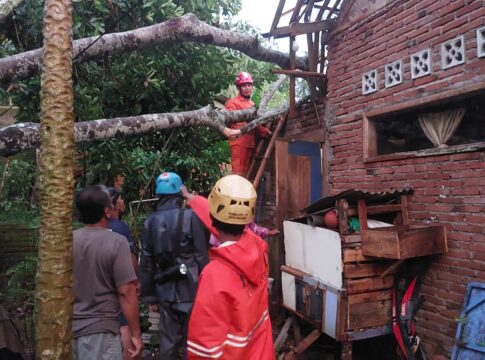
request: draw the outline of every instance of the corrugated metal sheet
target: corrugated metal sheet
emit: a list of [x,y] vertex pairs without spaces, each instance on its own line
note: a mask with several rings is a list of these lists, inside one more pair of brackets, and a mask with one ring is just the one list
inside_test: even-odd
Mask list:
[[403,195],[408,195],[412,193],[412,189],[392,189],[388,191],[372,191],[349,189],[335,195],[321,198],[302,210],[302,212],[309,214],[317,212],[326,209],[331,208],[335,206],[335,201],[339,199],[346,199],[349,205],[356,205],[358,200],[363,199],[368,204],[378,203],[382,204],[388,201],[395,199],[396,196]]

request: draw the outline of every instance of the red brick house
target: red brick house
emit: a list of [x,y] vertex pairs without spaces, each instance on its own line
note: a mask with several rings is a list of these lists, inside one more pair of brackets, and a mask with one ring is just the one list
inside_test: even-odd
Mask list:
[[[320,142],[322,150],[322,187],[324,195],[333,195],[350,188],[374,191],[411,188],[414,192],[409,201],[409,219],[414,224],[442,223],[447,226],[449,251],[432,264],[421,290],[426,299],[418,314],[418,330],[429,354],[450,355],[467,286],[470,281],[485,281],[485,3],[481,0],[372,0],[350,0],[343,3],[336,27],[331,30],[328,44],[327,94],[318,106],[318,115],[309,116],[303,110],[287,122],[285,137],[276,146],[277,199],[280,220],[288,216],[288,204],[293,198],[281,178],[299,172],[294,169],[286,170],[283,165],[289,158],[278,161],[278,157],[289,156],[284,144],[297,140]],[[437,127],[436,122],[445,123],[448,130]],[[310,202],[308,191],[303,202]],[[298,160],[294,165],[304,166]]]

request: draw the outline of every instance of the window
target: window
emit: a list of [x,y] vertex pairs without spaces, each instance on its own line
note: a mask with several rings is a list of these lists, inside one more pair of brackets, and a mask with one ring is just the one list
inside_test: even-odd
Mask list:
[[425,105],[397,112],[390,112],[373,115],[367,115],[364,119],[364,129],[365,161],[381,160],[385,157],[391,158],[417,156],[426,156],[451,152],[470,151],[485,148],[485,92],[481,93]]

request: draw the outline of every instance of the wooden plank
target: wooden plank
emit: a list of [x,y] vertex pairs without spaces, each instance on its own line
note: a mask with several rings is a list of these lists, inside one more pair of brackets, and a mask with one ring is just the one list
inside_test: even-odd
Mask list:
[[347,330],[363,329],[367,328],[380,326],[388,324],[392,322],[392,300],[388,300],[369,302],[348,305],[348,323]]
[[274,18],[270,29],[270,33],[276,29],[280,19],[285,3],[286,0],[280,0]]
[[288,331],[294,320],[293,316],[291,316],[286,319],[285,323],[282,328],[276,339],[274,343],[274,349],[277,353],[282,344],[283,345],[286,340],[288,336]]
[[339,229],[339,233],[342,235],[347,235],[349,234],[348,223],[347,211],[349,206],[348,207],[348,202],[344,199],[337,199],[335,207],[336,207],[338,211]]
[[368,118],[375,117],[386,114],[387,115],[394,112],[407,111],[429,105],[446,101],[453,97],[457,99],[477,93],[485,89],[485,82],[482,81],[469,86],[460,86],[446,91],[410,101],[401,102],[393,105],[387,106],[369,111],[365,114]]
[[316,19],[318,20],[322,19],[324,12],[324,11],[328,9],[328,7],[330,0],[325,0],[323,4],[321,5],[319,13],[317,15]]
[[338,308],[337,319],[336,338],[338,340],[345,336],[346,327],[347,321],[347,297],[345,296],[339,296],[338,299]]
[[297,70],[277,69],[272,69],[271,72],[275,74],[278,74],[293,75],[297,77],[318,77],[325,78],[328,76],[325,74],[323,74],[319,72],[305,71],[300,70],[296,69]]
[[341,235],[342,243],[345,244],[361,244],[361,238],[360,234],[353,234],[351,235]]
[[343,259],[344,263],[359,262],[373,261],[378,260],[374,257],[371,257],[363,255],[361,246],[357,248],[353,249],[343,249]]
[[[268,145],[265,151],[264,155],[253,182],[254,189],[258,189],[259,184],[268,160],[273,150],[276,139],[285,121],[286,117],[281,117],[279,118],[277,126],[272,135]],[[248,172],[247,177],[249,177],[250,173]]]
[[407,195],[404,195],[400,196],[400,203],[402,207],[402,214],[401,212],[402,217],[403,225],[409,225],[408,206],[408,197]]
[[355,294],[367,292],[375,290],[388,289],[392,287],[394,283],[394,277],[391,275],[383,278],[379,277],[372,277],[360,279],[347,279],[344,286],[348,294]]
[[284,37],[304,35],[308,33],[322,32],[329,31],[333,28],[332,22],[325,20],[315,21],[317,22],[307,23],[294,23],[288,26],[280,27],[268,33],[263,34],[263,37],[269,37],[280,38]]
[[294,218],[303,215],[301,209],[309,205],[310,201],[310,169],[311,165],[309,156],[292,155],[288,155],[288,168],[291,174],[288,171],[288,177],[287,182],[288,186],[286,195],[288,199],[287,217]]
[[306,274],[302,271],[286,265],[281,265],[280,269],[282,271],[292,275],[298,278],[302,279]]
[[392,298],[392,289],[387,289],[389,290],[382,290],[364,293],[349,295],[348,297],[348,301],[349,305],[353,305],[354,304],[370,302],[387,300]]
[[344,264],[344,278],[357,278],[378,276],[388,268],[389,264],[388,262],[381,262],[377,263],[372,263],[350,264]]
[[368,229],[362,236],[362,249],[364,254],[370,256],[374,256],[391,259],[404,259],[446,252],[446,231],[444,225],[420,226],[414,226],[405,225],[382,228]]
[[365,200],[359,198],[358,203],[358,214],[359,216],[360,230],[362,234],[368,228],[367,223],[367,209]]
[[[286,214],[288,203],[286,194],[287,184],[287,167],[288,143],[280,141],[276,141],[275,148],[276,188],[276,226],[282,233],[282,224]],[[282,239],[282,236],[279,237],[273,237],[269,243],[270,265],[270,275],[274,280],[272,295],[272,297],[278,300],[282,298],[281,279],[280,265],[284,263],[284,247]]]
[[[294,76],[290,76],[289,89],[289,98],[290,96],[289,103],[290,101],[289,115],[294,118],[296,111],[295,97],[296,95],[295,82],[295,78]],[[294,36],[290,36],[289,41],[290,41],[289,45],[290,57],[290,70],[294,70],[296,67],[296,52],[294,49],[295,38]]]
[[293,10],[293,12],[290,19],[290,24],[298,21],[301,8],[305,0],[298,0]]
[[309,0],[308,2],[307,0],[307,5],[305,11],[305,22],[309,22],[311,19],[311,14],[314,7],[314,4],[315,0]]
[[364,154],[364,161],[369,158],[377,155],[377,134],[375,124],[372,120],[371,122],[368,117],[364,115],[363,120],[363,132]]
[[[312,344],[320,337],[322,333],[319,330],[315,329],[299,343],[294,347],[290,353],[285,358],[285,360],[288,359],[297,359],[296,355],[297,356],[301,354]],[[294,357],[288,356],[292,354],[296,357]]]
[[[366,210],[368,215],[384,214],[385,213],[399,212],[403,209],[401,204],[388,204],[386,205],[368,205]],[[347,214],[349,216],[354,216],[358,215],[358,209],[352,207],[348,209]]]

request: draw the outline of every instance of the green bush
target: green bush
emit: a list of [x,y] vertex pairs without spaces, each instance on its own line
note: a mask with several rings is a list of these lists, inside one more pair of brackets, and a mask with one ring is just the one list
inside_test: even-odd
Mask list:
[[[35,165],[30,162],[18,159],[13,159],[0,164],[0,172],[1,176],[0,185],[0,212],[3,221],[7,217],[14,219],[20,215],[30,212],[30,199],[32,190],[34,186],[37,173]],[[27,217],[32,217],[30,213]],[[26,216],[21,216],[24,220]]]

